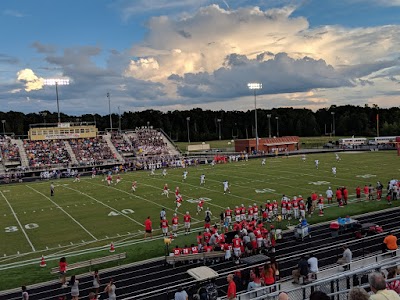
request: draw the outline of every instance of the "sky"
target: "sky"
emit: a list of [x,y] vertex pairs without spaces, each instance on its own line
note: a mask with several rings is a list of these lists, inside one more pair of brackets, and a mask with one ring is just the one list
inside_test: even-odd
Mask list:
[[46,79],[67,79],[70,85],[58,85],[59,109],[66,114],[77,115],[97,113],[104,115],[109,113],[109,100],[112,113],[153,109],[164,111],[198,108],[216,110],[253,110],[255,105],[254,93],[246,85],[251,82],[262,83],[262,89],[256,91],[256,108],[270,109],[280,107],[308,108],[314,110],[337,105],[376,105],[386,107],[400,106],[400,0],[84,0],[55,1],[51,0],[0,0],[0,111],[21,111],[26,113],[57,110],[55,85],[46,85]]

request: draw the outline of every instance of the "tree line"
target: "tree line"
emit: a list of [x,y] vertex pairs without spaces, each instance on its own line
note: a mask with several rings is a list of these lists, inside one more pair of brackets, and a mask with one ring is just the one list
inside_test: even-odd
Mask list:
[[[296,135],[301,136],[320,136],[332,134],[338,136],[377,136],[377,117],[379,113],[379,136],[386,136],[400,135],[400,107],[380,108],[376,105],[363,107],[359,106],[345,105],[347,106],[332,106],[328,108],[320,109],[315,112],[309,109],[281,108],[276,108],[269,110],[257,109],[257,128],[259,137]],[[189,139],[193,142],[221,139],[239,139],[255,137],[255,110],[241,111],[213,111],[197,108],[189,110],[163,112],[151,109],[138,112],[125,112],[120,115],[112,114],[113,129],[119,128],[119,123],[122,130],[132,129],[147,125],[163,129],[174,141],[185,141]],[[29,129],[30,124],[47,123],[57,123],[57,113],[48,111],[25,114],[21,112],[11,111],[7,112],[0,112],[0,118],[4,131],[9,134],[13,133],[18,136],[26,135]],[[98,129],[103,131],[110,127],[110,120],[109,115],[87,114],[76,116],[61,114],[61,122],[95,122]]]

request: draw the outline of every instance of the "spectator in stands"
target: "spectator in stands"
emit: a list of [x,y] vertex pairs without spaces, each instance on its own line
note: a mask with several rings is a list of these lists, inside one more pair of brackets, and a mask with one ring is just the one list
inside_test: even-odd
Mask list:
[[[398,249],[397,240],[397,238],[391,231],[390,234],[384,238],[383,243],[383,247],[382,252],[384,253],[388,251],[393,251]],[[395,256],[395,251],[394,254]]]
[[275,272],[274,268],[273,268],[271,263],[267,263],[264,268],[263,275],[264,284],[267,286],[272,285],[275,283]]
[[400,300],[400,296],[394,291],[393,290],[389,290],[386,288],[386,284],[384,276],[380,273],[378,272],[374,272],[369,275],[368,279],[371,290],[371,291],[375,294],[370,296],[370,300]]
[[309,266],[309,270],[311,274],[314,278],[312,279],[316,279],[316,278],[318,271],[318,260],[315,256],[314,254],[310,254],[310,256],[307,261]]
[[95,293],[96,299],[99,294],[100,282],[100,278],[98,269],[95,269],[95,270],[93,274],[93,287],[95,291]]
[[104,291],[108,294],[108,300],[116,300],[116,295],[115,290],[116,292],[116,287],[114,283],[114,279],[112,277],[107,285]]
[[235,300],[236,298],[236,285],[234,281],[234,276],[233,274],[229,274],[227,277],[228,286],[227,293],[227,299],[231,300]]
[[256,269],[250,270],[250,282],[249,282],[247,287],[247,291],[250,291],[261,287],[261,280],[258,268],[254,268]]
[[175,292],[174,300],[188,300],[188,295],[185,290],[184,291],[182,287],[178,287],[178,289],[176,293]]
[[278,296],[278,300],[289,300],[289,298],[288,294],[284,292],[280,292]]
[[353,287],[349,292],[348,296],[348,300],[368,300],[370,296],[363,288],[359,287]]
[[[216,284],[215,283],[215,278],[212,278],[211,280],[205,287],[206,294],[204,300],[217,300],[218,296],[218,289]],[[200,299],[203,300],[203,298]]]
[[342,247],[343,249],[343,253],[342,257],[338,259],[337,263],[341,265],[345,265],[343,266],[344,270],[348,270],[350,268],[350,264],[352,260],[352,253],[350,249],[348,248],[346,244],[345,243]]
[[70,280],[71,292],[71,299],[74,300],[78,300],[79,296],[79,281],[77,280],[75,275],[72,275]]
[[29,300],[29,294],[28,294],[26,286],[22,286],[22,300]]
[[96,293],[90,292],[88,296],[88,298],[89,300],[93,300],[97,299],[96,295],[94,294]]
[[291,283],[295,284],[299,284],[299,281],[300,277],[304,277],[303,278],[304,283],[306,283],[308,279],[308,275],[309,269],[307,260],[305,256],[303,255],[298,263],[298,267],[294,270],[292,272],[293,282]]
[[387,283],[386,286],[388,290],[393,290],[399,294],[400,294],[400,280],[398,279],[394,279],[397,276],[397,267],[394,267],[389,269],[388,270],[387,280],[393,279],[395,280],[393,280]]
[[309,300],[330,300],[330,297],[325,293],[321,291],[315,291],[310,294]]

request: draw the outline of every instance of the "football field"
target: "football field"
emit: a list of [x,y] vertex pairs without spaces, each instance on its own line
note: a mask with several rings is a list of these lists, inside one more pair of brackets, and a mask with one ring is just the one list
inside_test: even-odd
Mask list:
[[[179,186],[184,201],[178,211],[180,217],[188,210],[193,218],[193,227],[199,227],[203,225],[204,214],[196,215],[197,199],[202,198],[206,199],[205,208],[209,206],[215,220],[219,219],[219,213],[228,206],[232,208],[238,205],[265,204],[266,200],[280,200],[283,194],[290,196],[301,195],[306,198],[314,191],[325,196],[325,192],[330,185],[334,191],[338,186],[345,186],[349,189],[350,199],[355,198],[355,188],[367,184],[375,185],[379,179],[385,186],[388,180],[399,177],[400,160],[394,151],[382,152],[339,153],[341,160],[337,162],[333,153],[307,155],[305,163],[299,156],[268,158],[265,166],[261,166],[261,159],[214,165],[203,165],[188,167],[188,178],[183,182],[183,169],[168,169],[168,174],[164,177],[158,169],[152,177],[149,171],[140,171],[121,174],[121,182],[108,187],[101,175],[95,178],[81,177],[81,182],[73,182],[73,179],[63,179],[54,181],[56,195],[50,196],[50,181],[42,181],[0,186],[0,261],[4,263],[19,257],[47,255],[70,249],[88,249],[95,246],[143,238],[144,227],[143,222],[150,215],[155,229],[155,235],[160,233],[158,226],[160,209],[165,208],[170,222],[175,209],[174,187]],[[313,216],[309,221],[314,222],[331,219],[337,216],[338,212],[342,215],[387,208],[386,200],[367,204],[353,203],[341,211],[335,207],[327,208],[324,218]],[[222,181],[229,180],[231,193],[224,195]],[[171,190],[168,198],[160,194],[166,182]],[[200,187],[200,174],[205,174],[207,183]],[[137,190],[134,194],[130,188],[133,180],[137,180]],[[336,178],[330,170],[334,165],[337,169]],[[315,168],[314,159],[319,159],[319,170]]]

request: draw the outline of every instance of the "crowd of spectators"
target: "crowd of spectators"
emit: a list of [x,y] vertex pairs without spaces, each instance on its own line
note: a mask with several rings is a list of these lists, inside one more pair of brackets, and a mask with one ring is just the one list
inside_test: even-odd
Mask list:
[[63,140],[54,140],[32,141],[24,140],[24,148],[26,152],[30,167],[41,167],[55,165],[68,165],[70,161],[70,156],[66,148]]
[[167,145],[164,141],[162,133],[152,128],[145,127],[143,128],[138,128],[135,130],[136,134],[129,136],[129,138],[137,154],[145,156],[148,155],[168,155],[170,152]]
[[101,136],[97,138],[91,138],[73,139],[69,140],[70,145],[75,155],[78,162],[80,166],[91,165],[95,165],[102,164],[107,161],[115,160],[114,155],[104,139]]
[[0,136],[0,162],[4,161],[5,162],[19,162],[20,160],[20,156],[19,149],[17,145],[12,143],[11,138],[10,138],[6,136]]
[[123,136],[117,132],[112,132],[111,135],[111,140],[113,144],[117,151],[123,155],[125,154],[129,155],[129,154],[133,153],[133,148],[131,144],[125,140]]

